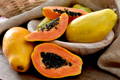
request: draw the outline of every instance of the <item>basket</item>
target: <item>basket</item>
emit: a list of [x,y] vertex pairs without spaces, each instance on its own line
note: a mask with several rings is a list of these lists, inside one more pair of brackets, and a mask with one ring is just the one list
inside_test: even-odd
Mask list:
[[18,15],[26,11],[30,10],[35,7],[40,5],[47,0],[0,0],[0,6],[1,4],[0,11],[0,15],[5,17],[9,17],[7,18],[12,17]]

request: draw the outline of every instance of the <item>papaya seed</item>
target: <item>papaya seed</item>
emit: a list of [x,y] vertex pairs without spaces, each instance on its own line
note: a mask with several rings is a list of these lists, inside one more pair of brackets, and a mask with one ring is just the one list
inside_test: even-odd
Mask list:
[[54,29],[57,29],[56,26],[57,25],[59,24],[58,20],[59,22],[59,18],[57,18],[51,21],[45,25],[41,27],[40,28],[40,29],[42,32],[46,30],[47,31],[48,31],[54,27],[56,28]]
[[41,57],[43,58],[42,61],[46,67],[46,69],[54,68],[58,68],[64,66],[68,66],[66,65],[72,66],[72,63],[69,62],[58,55],[54,53],[48,52],[41,52]]
[[69,11],[67,8],[64,8],[64,10],[55,9],[52,11],[56,12],[61,13],[59,14],[65,13],[71,16],[81,16],[82,14],[78,12]]

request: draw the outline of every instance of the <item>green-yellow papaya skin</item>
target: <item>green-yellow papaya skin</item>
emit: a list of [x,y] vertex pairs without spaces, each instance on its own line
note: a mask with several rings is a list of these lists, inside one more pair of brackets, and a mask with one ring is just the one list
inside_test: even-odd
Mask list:
[[66,36],[68,40],[68,41],[75,42],[97,42],[103,40],[108,34],[112,29],[116,23],[117,19],[117,14],[111,9],[102,9],[104,10],[100,10],[95,12],[88,13],[88,14],[77,18],[70,23],[68,27],[66,32]]
[[83,6],[79,4],[76,4],[72,6],[74,7],[72,8],[81,9],[89,13],[93,11],[89,8]]
[[49,18],[46,17],[38,24],[37,29],[37,30],[41,27],[45,25],[51,21]]
[[31,61],[31,58],[30,57],[33,50],[34,46],[32,43],[25,41],[24,36],[25,36],[30,33],[27,29],[20,27],[14,27],[10,29],[5,33],[3,40],[3,44],[2,47],[4,55],[7,57],[9,63],[15,71],[20,72],[25,72],[29,69]]

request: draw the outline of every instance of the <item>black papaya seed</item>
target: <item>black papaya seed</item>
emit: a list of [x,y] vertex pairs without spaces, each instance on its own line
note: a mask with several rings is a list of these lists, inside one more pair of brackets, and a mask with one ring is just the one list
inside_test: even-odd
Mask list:
[[46,67],[48,69],[53,68],[57,68],[68,65],[68,66],[72,66],[72,63],[69,62],[58,55],[54,53],[48,52],[41,52],[42,61]]

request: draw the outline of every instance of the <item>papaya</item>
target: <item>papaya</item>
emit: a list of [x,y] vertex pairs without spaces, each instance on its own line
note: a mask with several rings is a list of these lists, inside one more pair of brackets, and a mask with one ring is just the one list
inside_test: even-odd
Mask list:
[[73,5],[73,8],[80,9],[81,9],[89,13],[93,11],[89,8],[79,4],[77,4]]
[[66,13],[62,13],[64,14],[61,14],[61,16],[51,21],[45,25],[41,27],[36,31],[31,33],[26,36],[25,37],[26,40],[29,41],[49,41],[54,40],[58,38],[64,33],[67,28],[68,24],[68,20],[69,18],[67,14]]
[[53,43],[44,43],[40,44],[35,47],[33,52],[31,56],[33,64],[35,68],[39,73],[48,78],[62,78],[66,77],[73,76],[77,75],[81,73],[82,65],[83,64],[82,59],[78,56],[70,52],[62,47],[59,46]]
[[33,50],[34,46],[33,43],[27,42],[24,38],[24,36],[30,33],[27,29],[20,27],[14,27],[10,29],[9,29],[5,34],[3,38],[3,46],[2,44],[3,53],[7,58],[9,63],[12,67],[13,69],[19,72],[24,72],[28,70],[30,66],[31,58],[31,54]]
[[44,26],[51,21],[51,20],[46,17],[38,24],[37,29],[37,31],[40,27]]
[[37,30],[39,30],[40,27],[45,26],[48,22],[52,21],[51,20],[45,17],[43,20],[32,20],[28,22],[27,27],[28,31],[33,32]]
[[79,16],[87,14],[88,12],[85,11],[81,9],[70,8],[66,7],[56,6],[46,6],[48,7],[44,7],[42,10],[44,16],[50,19],[54,19],[58,17],[63,13],[65,13],[69,15],[69,17],[70,21],[71,21],[77,17],[79,17]]
[[98,42],[104,39],[105,39],[106,36],[111,32],[113,28],[116,23],[117,19],[117,14],[111,9],[104,9],[102,10],[97,11],[93,12],[92,12],[83,16],[77,18],[72,21],[67,28],[66,33],[67,40],[71,42],[79,42],[77,43],[82,42],[90,43],[93,42]]

